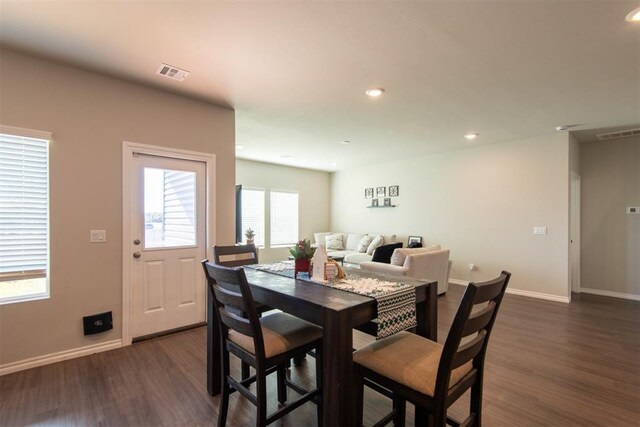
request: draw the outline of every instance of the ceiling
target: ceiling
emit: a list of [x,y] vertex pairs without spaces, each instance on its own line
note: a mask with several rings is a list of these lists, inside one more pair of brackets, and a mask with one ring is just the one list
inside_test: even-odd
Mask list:
[[[587,129],[640,127],[640,23],[627,23],[624,18],[640,1],[518,1],[336,1],[332,2],[278,1],[237,2],[207,1],[1,1],[0,6],[0,41],[7,46],[232,108],[236,111],[238,157],[330,171],[379,162],[554,133],[557,125],[578,124],[579,138],[589,140],[594,132]],[[186,81],[178,82],[154,74],[162,62],[191,71]],[[373,86],[385,87],[387,93],[376,99],[366,97],[364,90]],[[481,134],[473,143],[464,139],[463,135],[472,131]]]

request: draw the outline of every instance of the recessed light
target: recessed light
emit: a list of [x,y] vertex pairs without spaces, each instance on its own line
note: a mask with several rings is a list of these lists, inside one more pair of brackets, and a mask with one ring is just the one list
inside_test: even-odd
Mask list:
[[476,139],[479,135],[478,133],[469,133],[464,135],[464,137],[468,140],[472,140]]
[[557,131],[565,131],[569,128],[568,127],[567,125],[560,125],[562,126],[558,126],[554,129]]
[[626,21],[631,22],[640,22],[640,7],[638,7],[627,15],[626,17]]
[[336,162],[332,162],[331,164],[330,162],[330,166],[335,167],[337,166],[337,163]]
[[235,147],[237,150],[241,150],[245,148],[243,145],[235,145]]
[[371,97],[378,97],[384,93],[385,91],[385,89],[383,88],[377,87],[374,87],[370,88],[365,91],[366,95],[370,96]]
[[348,140],[344,140],[340,142],[342,145],[349,145],[351,142]]
[[290,155],[283,155],[279,157],[283,160],[293,160],[296,158]]

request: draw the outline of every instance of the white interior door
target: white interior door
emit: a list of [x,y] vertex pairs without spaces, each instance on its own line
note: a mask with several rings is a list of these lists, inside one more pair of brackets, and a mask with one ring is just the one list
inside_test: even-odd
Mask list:
[[131,163],[131,214],[130,223],[132,239],[130,243],[131,261],[132,317],[131,331],[134,338],[199,323],[205,321],[205,287],[200,262],[206,255],[206,171],[205,164],[201,162],[138,154],[134,154]]

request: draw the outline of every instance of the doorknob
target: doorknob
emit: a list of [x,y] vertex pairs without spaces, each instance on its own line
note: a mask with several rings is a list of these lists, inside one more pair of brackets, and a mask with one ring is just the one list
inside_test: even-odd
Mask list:
[[141,252],[139,251],[137,251],[133,253],[133,257],[137,259],[141,257]]
[[134,245],[140,245],[141,242],[140,239],[135,239],[133,242]]

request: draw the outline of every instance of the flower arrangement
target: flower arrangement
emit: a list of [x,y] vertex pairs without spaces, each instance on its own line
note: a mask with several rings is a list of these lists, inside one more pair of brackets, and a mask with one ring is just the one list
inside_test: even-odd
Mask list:
[[250,228],[249,228],[245,231],[245,235],[247,242],[247,244],[253,244],[254,242],[255,232]]
[[310,240],[306,239],[298,241],[297,245],[290,249],[289,251],[293,258],[297,260],[302,259],[311,259],[315,252],[315,248],[311,247]]

